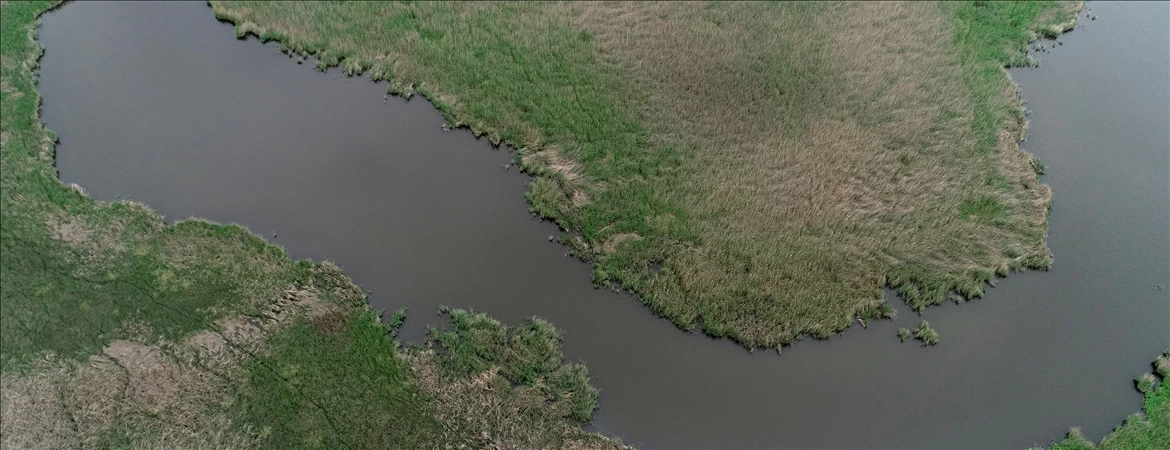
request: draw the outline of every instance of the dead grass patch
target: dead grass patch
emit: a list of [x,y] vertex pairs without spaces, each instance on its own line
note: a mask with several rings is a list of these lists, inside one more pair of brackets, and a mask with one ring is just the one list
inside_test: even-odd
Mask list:
[[92,230],[88,227],[80,223],[80,219],[74,218],[70,218],[66,220],[52,221],[48,224],[51,228],[52,238],[64,242],[75,245],[88,242],[93,234]]
[[326,308],[308,316],[310,321],[314,327],[323,333],[331,335],[336,334],[345,328],[348,324],[352,314],[339,308]]
[[60,216],[47,220],[46,224],[49,229],[51,239],[66,243],[76,250],[92,263],[102,260],[113,259],[126,250],[126,246],[122,234],[125,230],[126,226],[125,222],[119,220],[103,221],[100,227],[95,227],[83,218],[76,216]]
[[636,233],[618,233],[609,237],[600,244],[600,252],[603,254],[613,253],[622,242],[628,240],[638,240],[642,237]]
[[205,399],[218,397],[217,380],[202,371],[184,367],[163,354],[160,348],[127,341],[117,340],[110,343],[104,350],[104,354],[118,366],[123,369],[128,380],[122,400],[124,407],[132,408],[154,415],[164,414],[183,420],[192,420],[202,412],[196,399]]
[[63,259],[73,264],[75,276],[90,278],[105,275],[126,256],[128,248],[125,236],[128,220],[105,215],[88,218],[79,215],[55,214],[44,222],[49,239],[64,244],[59,253]]
[[0,93],[8,95],[10,100],[15,100],[24,95],[18,90],[17,90],[9,79],[0,76]]
[[66,366],[48,360],[36,365],[40,371],[28,374],[6,374],[0,378],[0,446],[7,449],[49,449],[66,448],[77,444],[77,430],[71,426],[72,418],[60,407],[61,401],[60,392],[70,373]]
[[[553,146],[530,152],[523,155],[523,160],[526,169],[538,174],[557,175],[570,182],[579,180],[582,175],[578,164],[566,156],[557,147]],[[535,145],[540,145],[538,141]]]
[[0,70],[7,72],[8,71],[15,71],[17,68],[17,64],[16,60],[12,56],[4,55],[0,57]]
[[88,362],[58,361],[39,364],[34,371],[24,374],[6,374],[3,378],[2,440],[4,448],[105,448],[120,435],[134,435],[135,448],[250,448],[248,437],[231,431],[231,423],[217,407],[225,398],[224,380],[200,367],[185,363],[167,354],[161,348],[127,341],[114,341],[99,355],[92,356]]

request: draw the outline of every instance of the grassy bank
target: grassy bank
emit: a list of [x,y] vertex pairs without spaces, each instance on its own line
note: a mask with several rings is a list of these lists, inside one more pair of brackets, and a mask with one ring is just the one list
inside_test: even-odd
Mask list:
[[1134,414],[1127,418],[1125,422],[1096,445],[1084,438],[1078,429],[1071,430],[1066,438],[1052,446],[1052,450],[1156,450],[1170,448],[1170,383],[1165,382],[1170,375],[1170,352],[1166,352],[1153,363],[1155,370],[1138,378],[1135,383],[1145,397],[1143,412]]
[[557,221],[574,253],[593,264],[596,283],[615,282],[635,292],[650,308],[684,328],[732,338],[750,347],[774,347],[807,335],[824,338],[848,326],[854,319],[889,315],[881,288],[895,287],[915,311],[950,298],[978,298],[987,283],[1014,270],[1049,267],[1051,257],[1044,241],[1050,192],[1037,180],[1036,163],[1015,145],[1025,128],[1014,87],[1003,71],[1004,65],[1027,64],[1026,42],[1069,26],[1079,5],[1047,2],[1009,3],[993,2],[877,4],[863,3],[508,3],[491,6],[464,3],[211,2],[218,17],[236,23],[238,34],[279,41],[287,51],[318,56],[321,64],[390,81],[392,92],[427,96],[453,124],[465,126],[493,141],[513,143],[522,166],[535,175],[527,196],[536,214]]
[[54,2],[3,2],[0,8],[0,411],[0,447],[11,448],[470,448],[617,447],[617,442],[581,431],[596,406],[597,396],[583,367],[563,361],[559,333],[548,323],[534,319],[513,329],[468,311],[451,311],[452,328],[434,332],[426,347],[402,348],[364,300],[364,295],[335,265],[290,260],[284,252],[241,227],[190,220],[169,226],[143,204],[96,202],[58,180],[54,166],[54,136],[39,122],[35,71],[41,50],[35,42],[35,21]]

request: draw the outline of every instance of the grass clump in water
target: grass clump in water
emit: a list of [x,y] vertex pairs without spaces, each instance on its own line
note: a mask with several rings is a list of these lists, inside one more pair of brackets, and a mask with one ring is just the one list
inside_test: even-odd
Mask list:
[[1016,147],[1024,124],[1014,89],[1002,67],[1027,63],[1026,43],[1043,33],[1064,29],[1079,5],[1050,2],[854,3],[438,3],[211,2],[218,17],[236,23],[238,32],[277,39],[285,49],[389,82],[392,90],[405,96],[417,91],[435,103],[451,124],[466,126],[493,142],[513,143],[523,168],[535,176],[528,195],[535,214],[558,222],[578,256],[592,263],[597,284],[617,283],[636,292],[649,307],[681,327],[732,338],[749,347],[774,347],[804,336],[829,337],[884,302],[882,287],[894,287],[915,311],[942,301],[950,291],[975,298],[998,272],[1047,267],[1051,258],[1043,240],[1050,192],[1039,182],[1030,157]]
[[914,332],[914,337],[921,342],[923,346],[931,346],[939,344],[939,334],[931,327],[927,321],[923,320],[919,326]]
[[[389,329],[366,304],[364,294],[334,264],[290,260],[284,251],[240,226],[189,220],[171,225],[141,204],[95,202],[79,189],[61,184],[54,167],[54,136],[41,124],[35,71],[41,51],[35,40],[36,19],[58,2],[0,2],[0,391],[4,412],[0,417],[0,448],[618,448],[620,442],[581,430],[596,406],[597,393],[582,366],[562,361],[559,336],[549,323],[534,319],[514,332],[497,323],[475,329],[519,337],[517,345],[498,348],[458,330],[434,344],[440,352],[478,354],[480,373],[440,369],[449,366],[432,348],[401,348],[391,337],[405,314],[394,314]],[[493,370],[514,376],[493,378]]]
[[897,331],[897,335],[901,342],[905,342],[907,339],[911,338],[912,334],[910,330],[904,327],[900,327]]

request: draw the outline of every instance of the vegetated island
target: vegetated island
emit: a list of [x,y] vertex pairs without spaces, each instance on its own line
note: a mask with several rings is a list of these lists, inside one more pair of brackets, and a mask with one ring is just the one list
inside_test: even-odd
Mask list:
[[217,17],[235,24],[238,35],[278,41],[285,51],[388,82],[393,94],[424,94],[454,126],[465,126],[492,142],[513,144],[519,165],[534,176],[526,196],[534,213],[557,222],[574,254],[591,263],[596,284],[618,283],[677,326],[735,340],[750,348],[775,348],[804,336],[829,337],[854,321],[892,315],[881,288],[894,287],[914,311],[946,300],[980,297],[986,284],[1015,270],[1050,267],[1051,255],[1044,242],[1051,191],[1038,181],[1039,163],[1017,147],[1026,127],[1016,89],[1003,67],[1032,64],[1026,45],[1041,36],[1053,37],[1074,25],[1081,2],[797,3],[678,2],[674,3],[434,3],[212,2]]
[[54,135],[41,124],[35,71],[41,50],[35,41],[36,18],[57,2],[0,2],[0,341],[0,447],[7,449],[58,448],[469,448],[622,448],[618,440],[582,431],[598,402],[585,367],[563,361],[558,332],[547,322],[535,318],[511,329],[479,313],[450,310],[451,328],[432,331],[427,346],[402,347],[392,336],[403,315],[397,313],[388,327],[366,303],[364,293],[333,264],[290,260],[284,251],[241,227],[191,220],[169,225],[142,204],[97,202],[59,181],[54,165]]

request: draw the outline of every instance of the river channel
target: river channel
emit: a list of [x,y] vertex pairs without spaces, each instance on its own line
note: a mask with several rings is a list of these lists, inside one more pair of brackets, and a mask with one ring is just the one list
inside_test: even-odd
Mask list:
[[1039,55],[1041,68],[1011,70],[1027,101],[1032,126],[1024,146],[1048,167],[1041,180],[1055,190],[1049,240],[1056,262],[1051,271],[1011,274],[979,301],[929,308],[924,314],[943,339],[932,349],[898,341],[894,329],[914,326],[919,318],[895,298],[900,318],[851,329],[827,341],[804,341],[783,350],[751,353],[728,341],[687,333],[654,316],[633,297],[592,287],[589,268],[549,238],[557,228],[532,218],[523,197],[527,176],[504,168],[513,156],[464,130],[443,131],[443,117],[425,100],[386,97],[386,85],[332,71],[323,73],[253,39],[236,40],[232,26],[218,22],[206,3],[77,2],[43,16],[39,36],[45,51],[40,70],[44,122],[61,137],[56,157],[61,178],[100,200],[134,200],[147,204],[172,221],[192,216],[241,224],[285,248],[293,258],[332,259],[367,290],[376,309],[409,308],[405,339],[421,339],[425,325],[441,323],[438,305],[472,308],[511,324],[536,314],[564,330],[567,357],[585,362],[602,394],[593,428],[641,447],[1017,448],[1047,444],[1075,425],[1096,440],[1142,406],[1132,382],[1170,342],[1170,36],[1168,3],[1089,3],[1095,18],[1060,38],[1063,44]]

